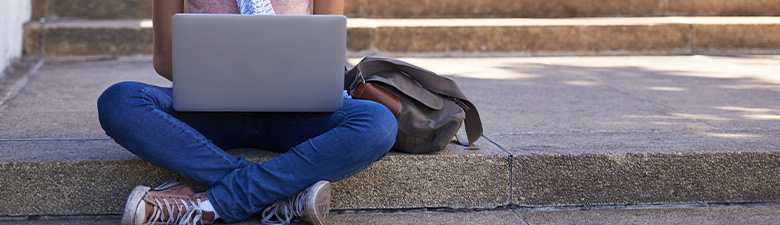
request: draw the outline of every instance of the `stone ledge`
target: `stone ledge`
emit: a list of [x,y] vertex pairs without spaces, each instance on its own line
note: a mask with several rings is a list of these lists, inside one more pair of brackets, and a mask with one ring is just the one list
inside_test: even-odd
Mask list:
[[382,1],[370,0],[346,0],[345,5],[345,14],[355,17],[380,18],[495,18],[502,17],[525,18],[560,18],[583,17],[642,17],[665,16],[776,16],[780,15],[777,10],[780,6],[780,2],[765,0],[737,0],[631,0],[461,0],[454,4],[448,0],[431,0],[425,1],[403,0]]
[[[172,179],[184,181],[199,191],[204,191],[206,187],[141,160],[111,142],[111,140],[45,141],[4,140],[0,143],[5,150],[16,147],[16,152],[37,147],[48,151],[31,151],[25,155],[0,161],[0,173],[8,175],[0,177],[0,194],[10,203],[0,207],[0,216],[115,214],[121,214],[128,192],[136,185],[153,186]],[[488,208],[510,204],[509,189],[509,156],[503,151],[486,141],[479,144],[482,150],[472,151],[453,145],[441,153],[432,155],[413,155],[392,153],[368,169],[348,179],[334,183],[333,209],[369,209],[446,207],[451,208]],[[247,149],[230,150],[233,155],[246,157],[249,161],[263,162],[269,160],[278,154]],[[61,160],[51,156],[35,156],[52,151],[65,153],[66,157]],[[76,154],[67,154],[81,149],[81,161]]]
[[[478,208],[512,204],[535,206],[593,204],[613,205],[684,201],[696,203],[755,201],[777,202],[776,183],[779,140],[780,108],[775,104],[780,98],[780,82],[775,75],[779,56],[714,57],[710,56],[675,56],[671,57],[543,57],[521,58],[408,58],[403,60],[451,77],[479,107],[487,133],[477,144],[483,145],[483,152],[453,150],[441,154],[421,155],[392,154],[356,177],[337,183],[334,205],[341,208],[402,207],[429,207]],[[1,107],[0,125],[0,171],[8,176],[0,176],[0,194],[9,197],[10,206],[0,208],[0,212],[57,215],[77,214],[116,213],[130,189],[137,184],[152,185],[179,177],[143,162],[108,139],[97,121],[95,99],[108,86],[121,80],[135,80],[167,87],[171,83],[153,73],[150,56],[113,58],[83,57],[48,58],[14,99]],[[255,152],[250,160],[262,161],[274,156]],[[495,152],[486,150],[495,145],[500,147]],[[251,154],[234,151],[238,156]],[[24,211],[14,208],[19,206],[28,208]]]
[[777,188],[780,184],[780,152],[775,152],[663,153],[600,154],[558,155],[513,155],[513,204],[531,206],[546,205],[624,205],[657,204],[689,202],[737,203],[754,202],[777,202],[780,198],[780,193]]
[[40,18],[70,18],[93,19],[123,19],[148,18],[152,17],[152,1],[146,0],[74,0],[65,1],[59,0],[32,0],[32,17],[34,21]]
[[[452,144],[445,152],[429,155],[416,155],[393,153],[363,172],[334,184],[333,209],[461,208],[478,208],[485,209],[509,205],[532,206],[611,205],[655,204],[689,202],[741,203],[746,202],[777,202],[780,198],[777,189],[780,171],[780,153],[775,151],[739,152],[726,151],[715,152],[657,153],[650,152],[608,153],[591,153],[583,154],[552,152],[540,154],[518,152],[511,156],[487,139],[479,142],[480,151],[470,151]],[[0,162],[0,173],[14,175],[0,177],[0,193],[11,203],[0,207],[0,216],[112,214],[121,214],[126,195],[136,185],[155,185],[171,179],[184,181],[202,192],[206,187],[136,158],[119,147],[104,147],[111,140],[92,140],[69,146],[65,141],[37,144],[63,148],[83,148],[87,160],[75,160],[74,154],[63,160],[30,157]],[[243,156],[252,161],[263,162],[275,157],[275,153],[245,149],[230,150],[235,156]],[[103,155],[91,154],[98,151],[108,151]],[[88,148],[92,145],[103,146],[97,148]],[[495,137],[491,140],[505,141]]]
[[[595,17],[616,16],[632,17],[655,16],[779,16],[780,2],[768,0],[606,0],[460,0],[455,3],[449,0],[429,0],[425,1],[403,0],[345,0],[344,13],[351,17],[386,18],[495,18],[504,17],[527,18]],[[50,0],[32,0],[33,18],[129,19],[140,18],[152,18],[152,1],[144,0],[72,0],[68,1]]]
[[[780,53],[780,39],[774,35],[780,27],[780,17],[751,17],[729,18],[714,17],[710,18],[601,18],[579,19],[448,19],[406,20],[350,19],[348,27],[348,47],[351,56],[378,54],[393,56],[512,56],[561,55],[674,55],[704,52],[709,54],[732,53]],[[30,35],[25,40],[25,52],[35,54],[40,48],[46,55],[131,55],[152,53],[152,30],[149,20],[87,21],[64,20],[43,23],[32,22],[25,25],[25,33]]]
[[491,140],[513,154],[512,159],[513,204],[534,206],[543,205],[629,205],[692,202],[739,203],[752,202],[777,202],[780,198],[780,151],[777,130],[760,130],[731,132],[718,129],[684,130],[637,132],[599,132],[487,135]]

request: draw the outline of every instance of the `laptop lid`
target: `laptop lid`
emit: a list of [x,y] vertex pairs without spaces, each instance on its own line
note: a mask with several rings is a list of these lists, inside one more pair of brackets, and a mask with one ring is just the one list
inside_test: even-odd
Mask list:
[[346,17],[339,15],[245,15],[223,14],[175,14],[172,19],[173,107],[179,111],[233,111],[256,112],[331,112],[341,109],[346,45]]

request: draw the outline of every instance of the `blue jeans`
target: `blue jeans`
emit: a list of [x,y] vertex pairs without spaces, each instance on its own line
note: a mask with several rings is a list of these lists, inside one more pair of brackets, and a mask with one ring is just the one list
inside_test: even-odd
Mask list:
[[[239,113],[179,112],[172,109],[172,89],[135,82],[121,82],[110,87],[98,98],[98,111],[101,125],[108,135],[128,150],[151,163],[209,186],[207,194],[219,215],[228,223],[243,220],[260,211],[266,206],[278,201],[287,200],[300,191],[320,180],[338,181],[365,169],[383,157],[394,143],[398,125],[391,112],[380,104],[364,100],[344,99],[344,108],[332,113]],[[222,149],[248,147],[280,152],[280,156],[261,164],[248,161],[242,157],[235,158]]]

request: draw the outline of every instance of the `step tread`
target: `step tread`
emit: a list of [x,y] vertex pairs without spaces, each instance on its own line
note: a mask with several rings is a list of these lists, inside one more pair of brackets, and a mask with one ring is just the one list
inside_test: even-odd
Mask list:
[[[780,56],[722,57],[697,56],[667,57],[545,57],[523,58],[410,58],[402,59],[452,78],[479,107],[486,134],[477,143],[481,150],[473,151],[454,144],[440,154],[420,155],[392,153],[368,169],[346,180],[334,183],[334,209],[456,208],[491,208],[508,205],[535,206],[657,204],[680,202],[712,202],[727,203],[780,201],[774,187],[780,185],[780,140],[775,139],[780,133],[780,109],[775,104],[780,98],[780,81],[775,77]],[[0,110],[0,153],[0,172],[14,175],[0,176],[1,192],[12,204],[0,205],[0,216],[37,215],[117,214],[121,212],[125,196],[136,184],[155,185],[167,180],[183,178],[138,159],[106,137],[97,122],[95,99],[110,84],[124,80],[135,80],[165,86],[171,83],[154,74],[149,57],[89,60],[49,58],[29,79],[27,85]],[[230,153],[258,162],[270,160],[275,153],[237,148]],[[203,191],[206,187],[184,180]]]
[[[777,212],[780,208],[778,204],[711,205],[702,204],[673,204],[660,206],[654,205],[598,207],[565,207],[513,208],[486,210],[456,210],[434,209],[392,210],[356,211],[352,210],[330,212],[327,224],[340,225],[369,224],[376,225],[414,224],[421,225],[454,224],[487,224],[502,225],[525,224],[568,224],[574,221],[586,221],[596,224],[660,224],[664,223],[699,224],[703,222],[715,224],[773,224],[780,220],[780,216]],[[102,224],[108,225],[119,224],[121,219],[119,215],[104,215],[88,216],[50,216],[11,218],[4,220],[4,224],[15,225],[27,225],[31,224],[50,225],[59,225]],[[248,219],[233,224],[237,225],[254,225],[259,224],[262,218],[258,214]],[[299,221],[293,221],[290,225],[307,225]]]
[[[566,19],[514,19],[508,18],[486,19],[349,19],[348,24],[348,48],[350,56],[378,54],[393,56],[479,56],[549,56],[572,55],[656,55],[713,54],[725,55],[744,54],[780,54],[780,37],[774,34],[780,31],[780,17],[658,17],[654,18],[588,18]],[[40,52],[55,55],[128,55],[152,53],[152,32],[150,20],[55,20],[43,23],[33,22],[25,24],[25,53],[34,54]]]
[[[775,1],[685,0],[670,1],[664,0],[524,0],[460,0],[456,2],[448,0],[429,0],[425,1],[405,0],[346,0],[344,10],[346,15],[353,17],[413,18],[490,17],[536,17],[540,18],[569,17],[630,16],[771,16],[779,15],[780,2]],[[66,18],[70,17],[99,19],[122,18],[152,18],[152,1],[142,0],[73,0],[69,1],[33,0],[33,18]]]
[[[349,18],[347,26],[351,28],[397,27],[415,27],[424,26],[447,27],[480,27],[503,26],[583,26],[606,25],[616,26],[631,25],[678,24],[711,25],[769,24],[780,24],[780,16],[753,16],[749,17],[623,17],[619,18],[609,17],[587,18],[563,18],[551,19],[529,18],[460,18],[438,19],[387,19],[365,18]],[[58,28],[83,27],[129,27],[152,28],[152,20],[146,19],[89,20],[69,19],[55,19],[44,22],[44,27]],[[40,25],[39,21],[32,21],[28,26]]]

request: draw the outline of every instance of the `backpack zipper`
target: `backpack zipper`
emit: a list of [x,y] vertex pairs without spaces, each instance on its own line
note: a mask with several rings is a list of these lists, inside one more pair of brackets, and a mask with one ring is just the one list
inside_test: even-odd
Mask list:
[[469,111],[470,109],[466,104],[457,98],[453,97],[451,98],[449,98],[462,108],[465,110],[463,111]]

